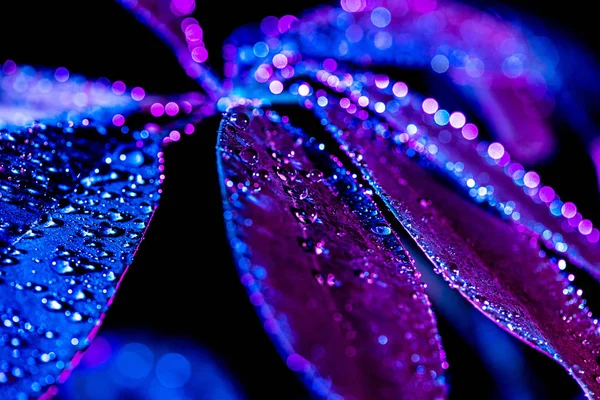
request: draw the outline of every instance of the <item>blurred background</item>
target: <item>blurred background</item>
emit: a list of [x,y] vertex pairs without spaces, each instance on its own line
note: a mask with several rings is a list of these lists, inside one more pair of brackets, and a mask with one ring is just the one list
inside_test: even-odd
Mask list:
[[[150,399],[157,400],[200,399],[222,400],[253,399],[308,399],[307,392],[286,367],[267,338],[237,276],[225,238],[214,155],[218,117],[204,121],[193,134],[166,149],[166,178],[161,205],[97,338],[70,380],[60,391],[58,399]],[[108,0],[60,0],[52,2],[5,2],[2,6],[4,36],[0,44],[0,60],[11,59],[18,63],[54,67],[62,66],[92,78],[105,77],[145,88],[147,92],[167,94],[193,91],[196,84],[182,72],[174,55],[155,35],[116,3]],[[577,385],[560,366],[506,334],[471,308],[457,295],[433,277],[425,275],[437,313],[440,331],[450,364],[448,375],[451,399],[533,400],[542,399],[584,399]],[[568,38],[587,47],[586,56],[595,61],[600,38],[597,34],[597,15],[584,5],[561,2],[511,0],[500,3],[472,0],[470,4],[505,17],[516,15],[541,30],[544,26],[561,38]],[[600,223],[595,169],[579,136],[560,124],[558,152],[548,161],[536,167],[545,181],[578,205],[579,211],[596,224]],[[288,1],[198,2],[195,16],[203,27],[211,66],[221,71],[220,45],[236,26],[259,21],[267,15],[295,14],[323,2],[309,0]],[[598,292],[593,285],[584,288],[591,305],[598,304]],[[593,76],[589,84],[600,84],[600,78]],[[565,179],[576,170],[579,179]],[[413,83],[427,90],[426,83]]]

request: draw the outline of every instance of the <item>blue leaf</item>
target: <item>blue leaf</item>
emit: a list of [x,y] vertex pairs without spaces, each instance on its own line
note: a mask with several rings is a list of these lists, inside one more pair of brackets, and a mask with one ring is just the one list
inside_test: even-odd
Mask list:
[[125,271],[130,264],[159,199],[162,166],[159,135],[127,128],[107,127],[88,120],[87,126],[66,122],[46,125],[41,123],[0,131],[0,334],[2,341],[0,348],[0,397],[5,398],[26,399],[56,392],[56,383],[64,381],[97,330]]

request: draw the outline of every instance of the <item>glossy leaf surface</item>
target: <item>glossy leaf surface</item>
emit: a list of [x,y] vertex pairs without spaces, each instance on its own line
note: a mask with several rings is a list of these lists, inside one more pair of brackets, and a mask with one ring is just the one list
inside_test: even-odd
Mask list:
[[318,398],[444,399],[443,368],[445,360],[428,300],[408,255],[370,197],[369,193],[335,157],[327,153],[323,144],[287,123],[287,119],[272,112],[258,109],[251,114],[236,112],[225,117],[221,125],[218,149],[221,182],[225,199],[225,215],[230,240],[242,282],[247,288],[268,333],[272,335],[289,368],[299,373]]
[[119,129],[100,126],[77,127],[67,123],[54,126],[41,124],[1,131],[0,138],[0,262],[1,332],[4,338],[0,350],[0,396],[8,398],[35,398],[46,392],[51,395],[56,391],[55,384],[64,380],[97,330],[124,273],[131,262],[159,198],[159,139],[139,133],[124,134]]
[[440,171],[428,158],[427,148],[412,140],[402,146],[386,138],[386,125],[374,118],[367,124],[338,107],[332,106],[316,111],[329,121],[328,128],[370,180],[375,190],[394,213],[402,225],[451,286],[455,288],[477,308],[515,336],[552,357],[564,366],[590,395],[598,392],[600,369],[596,359],[600,342],[597,320],[593,320],[580,291],[573,287],[561,272],[556,257],[549,257],[536,236],[507,217],[483,208],[454,186],[454,179],[446,177],[447,171]]

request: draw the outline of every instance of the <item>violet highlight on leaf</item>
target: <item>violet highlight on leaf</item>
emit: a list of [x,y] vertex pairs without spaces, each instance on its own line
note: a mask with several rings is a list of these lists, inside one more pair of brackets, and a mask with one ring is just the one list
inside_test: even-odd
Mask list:
[[428,300],[409,256],[371,198],[368,190],[315,138],[285,122],[287,118],[268,110],[256,109],[247,114],[234,109],[221,123],[218,147],[227,229],[240,275],[268,333],[272,335],[289,368],[298,372],[318,398],[442,399],[445,392],[443,372],[446,362]]

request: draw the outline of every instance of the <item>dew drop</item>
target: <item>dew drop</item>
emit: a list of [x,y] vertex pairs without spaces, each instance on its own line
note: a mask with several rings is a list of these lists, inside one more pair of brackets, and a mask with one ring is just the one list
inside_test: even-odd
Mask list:
[[121,228],[115,227],[110,224],[104,222],[100,224],[100,228],[98,231],[99,234],[106,237],[116,237],[121,236],[124,232],[125,231]]
[[449,271],[455,275],[459,275],[460,270],[459,269],[457,265],[458,264],[452,263],[449,266]]
[[76,322],[81,322],[83,320],[83,316],[78,312],[75,312],[70,315],[70,317],[71,321]]
[[305,224],[311,224],[315,222],[318,216],[316,208],[312,204],[308,203],[301,207],[291,207],[291,210],[294,216],[301,222]]
[[427,208],[432,204],[431,200],[430,200],[426,198],[419,198],[419,200],[418,200],[421,207],[426,208]]
[[79,205],[75,205],[69,202],[65,204],[59,204],[58,212],[64,214],[70,214],[78,212],[81,207]]
[[133,222],[133,228],[139,230],[145,230],[147,226],[146,223],[146,222],[141,219],[135,219]]
[[59,311],[63,309],[64,305],[63,303],[55,299],[51,299],[49,300],[45,298],[42,301],[47,309],[51,310],[52,311]]
[[244,130],[248,128],[250,120],[248,116],[245,113],[241,112],[234,112],[230,114],[229,121],[237,128],[241,130]]
[[385,236],[385,235],[389,235],[393,232],[392,231],[388,226],[384,225],[377,225],[371,228],[371,229],[375,234]]
[[303,200],[308,197],[308,193],[309,194],[308,190],[304,185],[300,184],[296,184],[289,186],[285,186],[285,189],[288,194],[292,197],[299,200]]
[[269,173],[266,169],[260,169],[254,172],[253,172],[252,176],[257,182],[261,183],[265,183],[269,181],[270,180]]
[[18,264],[18,260],[17,259],[13,257],[7,256],[0,254],[0,264],[3,265],[13,265]]
[[73,254],[71,251],[66,249],[65,246],[61,245],[60,245],[56,247],[54,251],[57,255],[62,256],[72,256]]
[[250,165],[254,165],[258,162],[259,158],[257,153],[253,148],[249,147],[240,152],[240,158],[246,163]]
[[326,281],[326,277],[322,272],[318,271],[314,270],[316,271],[313,271],[313,276],[317,282],[318,283],[321,285],[324,285]]
[[288,164],[290,160],[289,159],[281,150],[277,150],[270,148],[269,153],[273,160],[274,160],[279,163],[281,163]]
[[307,178],[313,182],[317,183],[322,181],[323,177],[323,173],[320,171],[316,169],[312,169],[314,170],[309,171],[307,175]]
[[327,281],[326,279],[327,286],[333,287],[334,286],[340,286],[340,283],[335,276],[336,275],[329,273],[331,274],[327,274]]
[[324,254],[325,250],[325,244],[323,240],[319,241],[314,240],[309,238],[298,237],[298,242],[304,251],[318,255]]
[[64,223],[63,221],[52,217],[51,215],[46,214],[41,218],[40,225],[41,227],[48,228],[56,228],[61,226],[65,224]]
[[57,258],[51,262],[51,264],[54,270],[60,274],[69,274],[74,272],[74,267],[71,261],[70,260]]
[[142,166],[146,162],[143,152],[136,148],[133,148],[123,152],[119,155],[118,160],[122,162],[126,165],[135,168]]
[[129,215],[125,213],[121,212],[114,208],[112,208],[108,210],[107,215],[110,221],[115,222],[124,222],[129,221],[132,217]]
[[144,214],[151,214],[153,211],[153,207],[149,204],[146,202],[142,202],[139,207],[141,212]]
[[80,288],[74,290],[70,289],[69,290],[68,292],[74,300],[79,301],[83,300],[87,298],[91,298],[92,296],[90,293]]
[[275,171],[277,175],[282,181],[286,182],[290,182],[295,180],[297,176],[297,172],[292,166],[285,164],[284,165],[280,165],[275,167]]

